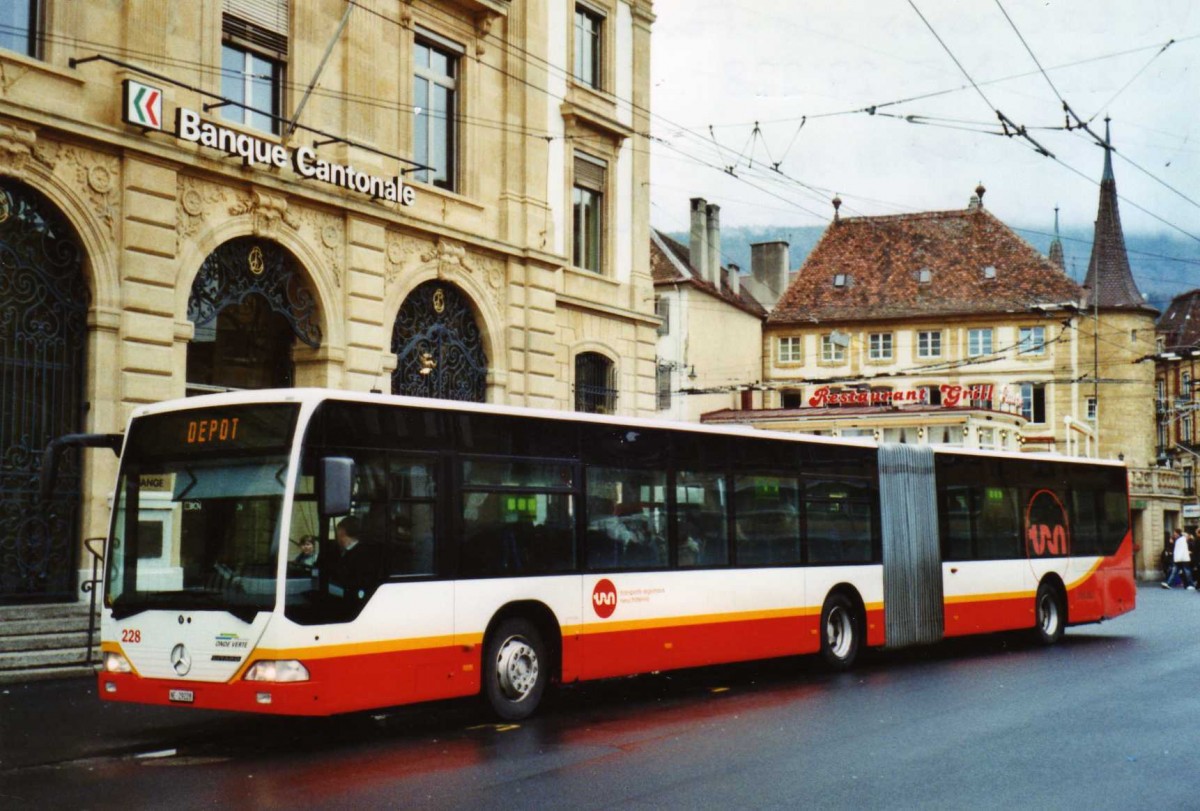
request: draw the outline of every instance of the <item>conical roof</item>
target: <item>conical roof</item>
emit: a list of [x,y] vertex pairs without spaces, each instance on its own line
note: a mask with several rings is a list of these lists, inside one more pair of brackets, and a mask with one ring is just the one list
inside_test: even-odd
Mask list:
[[1105,160],[1091,254],[1087,274],[1083,285],[1086,291],[1086,299],[1088,307],[1111,308],[1134,308],[1155,311],[1145,300],[1137,286],[1130,267],[1119,212],[1115,180],[1112,168],[1112,148],[1106,119]]

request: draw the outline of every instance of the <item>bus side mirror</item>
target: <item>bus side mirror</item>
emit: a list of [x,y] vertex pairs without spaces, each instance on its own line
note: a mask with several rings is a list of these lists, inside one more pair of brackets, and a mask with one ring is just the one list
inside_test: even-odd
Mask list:
[[325,517],[341,516],[349,513],[351,505],[354,464],[353,459],[346,457],[325,457],[320,460],[319,496],[320,516]]

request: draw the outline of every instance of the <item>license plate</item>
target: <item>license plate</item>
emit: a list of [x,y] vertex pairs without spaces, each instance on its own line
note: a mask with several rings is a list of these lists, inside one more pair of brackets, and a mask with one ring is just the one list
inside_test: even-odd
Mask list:
[[173,702],[194,703],[194,691],[190,690],[170,689],[168,693],[168,699]]

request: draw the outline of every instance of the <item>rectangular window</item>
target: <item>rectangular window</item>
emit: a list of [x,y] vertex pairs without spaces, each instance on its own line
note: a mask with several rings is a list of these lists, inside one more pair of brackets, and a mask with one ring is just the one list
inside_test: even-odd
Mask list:
[[572,261],[574,266],[598,273],[603,271],[602,239],[603,235],[603,207],[607,168],[605,162],[576,153],[574,164],[573,201],[573,248]]
[[808,562],[814,564],[841,563],[866,563],[872,560],[872,492],[868,483],[864,481],[814,479],[804,482],[804,508]]
[[604,16],[584,6],[576,6],[574,20],[574,79],[590,87],[600,89],[602,80],[602,29]]
[[942,352],[942,335],[941,331],[918,331],[918,358],[937,358],[941,356]]
[[871,333],[869,336],[869,358],[872,360],[891,360],[893,356],[893,337],[891,333]]
[[666,511],[666,470],[643,470],[626,468],[590,466],[586,469],[587,541],[586,562],[590,570],[619,569],[662,568],[668,566]]
[[7,3],[0,5],[0,48],[33,57],[37,56],[37,44],[38,0],[11,0]]
[[462,542],[460,550],[460,573],[466,576],[500,576],[560,571],[574,568],[574,505],[572,465],[567,462],[531,459],[516,461],[488,459],[465,459],[462,463]]
[[1091,422],[1095,422],[1097,417],[1097,401],[1095,397],[1088,397],[1086,402],[1087,416],[1087,420]]
[[656,376],[657,398],[657,408],[660,410],[667,410],[671,408],[672,402],[671,377],[671,367],[664,364],[657,366]]
[[1045,399],[1045,388],[1044,384],[1024,383],[1020,385],[1022,398],[1021,413],[1029,422],[1038,424],[1046,422]]
[[827,334],[822,336],[821,340],[822,352],[822,362],[831,363],[843,362],[845,359],[845,351],[848,341],[845,337],[839,334]]
[[720,473],[681,471],[676,472],[676,511],[676,550],[678,566],[682,568],[724,565],[728,563],[728,490],[726,478]]
[[1179,398],[1189,401],[1192,397],[1193,386],[1192,385],[1192,376],[1190,372],[1185,371],[1180,374],[1180,381]]
[[737,561],[739,565],[795,564],[800,562],[800,492],[798,480],[794,477],[773,475],[739,475],[735,479],[735,542],[737,546]]
[[1045,327],[1041,326],[1032,327],[1020,327],[1019,334],[1018,354],[1023,355],[1045,355]]
[[782,337],[778,339],[778,359],[780,363],[799,362],[802,360],[801,346],[802,338],[797,336],[791,337]]
[[662,320],[657,330],[659,336],[670,334],[670,299],[660,296],[655,296],[655,315]]
[[968,330],[968,357],[974,357],[993,354],[993,330],[990,328],[982,328]]
[[463,50],[437,37],[419,32],[414,42],[413,159],[428,168],[413,173],[416,180],[452,191],[457,189],[457,106],[459,63]]
[[260,131],[278,134],[282,131],[281,123],[285,67],[289,49],[289,0],[223,0],[222,39],[221,95],[232,103],[221,107],[221,118]]
[[225,120],[264,132],[279,134],[281,130],[280,124],[283,74],[282,63],[247,49],[235,43],[227,42],[222,45],[221,95],[231,103],[221,107],[221,117]]

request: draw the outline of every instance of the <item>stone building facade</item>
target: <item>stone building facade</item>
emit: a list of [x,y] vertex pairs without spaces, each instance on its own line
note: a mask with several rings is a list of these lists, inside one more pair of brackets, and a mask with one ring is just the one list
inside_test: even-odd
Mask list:
[[105,535],[115,458],[92,450],[65,475],[56,506],[40,514],[31,501],[40,450],[51,436],[71,432],[119,432],[136,405],[206,391],[281,385],[438,395],[518,405],[648,415],[655,413],[655,319],[649,259],[648,149],[650,0],[429,0],[400,2],[323,0],[204,0],[188,3],[45,0],[0,37],[0,410],[0,458],[0,604],[77,599],[77,573],[89,566],[80,539]]
[[738,405],[747,408],[761,405],[761,392],[755,391],[744,377],[746,370],[759,366],[762,340],[762,327],[767,311],[741,284],[742,278],[737,265],[721,265],[719,207],[700,198],[691,199],[691,225],[688,245],[684,246],[667,235],[653,230],[650,249],[656,311],[660,318],[657,348],[658,391],[658,417],[695,422],[706,412]]

